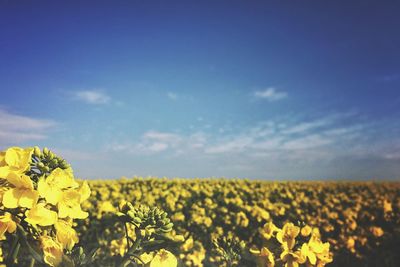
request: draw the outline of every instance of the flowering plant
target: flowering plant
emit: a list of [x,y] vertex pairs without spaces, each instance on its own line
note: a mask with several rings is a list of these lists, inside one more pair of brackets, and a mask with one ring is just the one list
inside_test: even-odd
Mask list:
[[[5,262],[7,266],[20,265],[23,260],[18,258],[22,245],[31,257],[30,266],[34,266],[35,262],[55,266],[66,265],[70,266],[79,265],[82,261],[83,250],[72,250],[79,240],[78,235],[74,228],[74,220],[86,218],[89,214],[81,209],[81,204],[89,197],[91,192],[87,182],[79,182],[74,179],[72,168],[66,161],[46,148],[41,151],[38,147],[30,148],[11,147],[0,153],[0,240],[11,240],[4,245],[8,252]],[[81,261],[74,260],[75,254],[79,252]]]

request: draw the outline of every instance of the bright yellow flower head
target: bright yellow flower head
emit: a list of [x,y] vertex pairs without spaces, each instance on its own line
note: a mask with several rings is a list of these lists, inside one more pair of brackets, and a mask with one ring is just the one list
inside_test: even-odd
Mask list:
[[291,252],[286,250],[282,252],[280,256],[281,260],[285,263],[284,267],[298,267],[301,262],[301,260],[300,256],[298,252]]
[[310,226],[306,225],[303,227],[302,227],[301,231],[301,235],[305,237],[310,235],[312,231],[312,228]]
[[257,249],[250,249],[250,253],[254,254],[257,257],[256,261],[257,265],[257,267],[272,267],[275,265],[274,256],[272,252],[267,248],[265,247],[264,246],[261,250],[261,251]]
[[380,237],[385,234],[384,233],[384,232],[382,228],[381,227],[373,226],[374,227],[370,227],[370,230],[372,234],[376,237]]
[[170,252],[168,250],[162,249],[160,250],[159,250],[150,263],[149,267],[176,267],[177,265],[177,260],[175,256]]
[[267,240],[269,240],[278,229],[271,221],[267,223],[266,223],[260,231],[261,236]]
[[88,214],[88,213],[83,211],[80,206],[81,200],[81,195],[79,191],[73,189],[69,189],[63,192],[62,191],[61,197],[58,203],[58,212],[59,218],[66,218],[66,217],[79,219],[83,219],[87,218]]
[[23,174],[19,174],[12,172],[7,175],[7,181],[15,187],[10,189],[4,193],[2,203],[7,208],[12,208],[23,207],[30,208],[35,205],[38,199],[38,192],[33,189],[33,183],[29,176]]
[[55,224],[56,234],[57,240],[62,244],[63,248],[65,248],[69,250],[73,250],[72,249],[77,242],[79,242],[79,240],[78,236],[76,232],[71,226],[69,223],[63,220],[58,220]]
[[44,262],[51,266],[58,266],[62,261],[63,252],[63,248],[61,244],[56,240],[53,240],[51,237],[47,236],[42,236],[41,238],[40,236],[41,248],[43,249],[44,255]]
[[304,243],[301,248],[301,263],[303,263],[307,261],[307,258],[311,264],[314,266],[317,260],[317,259],[316,255],[313,250],[311,250],[308,244]]
[[63,189],[74,188],[78,187],[78,183],[74,179],[72,174],[70,171],[61,169],[57,168],[52,171],[50,175],[46,178],[41,178],[38,183],[38,190],[40,195],[45,198],[48,203],[55,205],[57,204],[61,197]]
[[40,203],[36,205],[30,210],[27,210],[25,213],[26,216],[25,221],[33,225],[49,226],[55,224],[57,220],[57,213],[46,208],[44,203]]
[[6,212],[4,215],[0,215],[0,240],[2,240],[6,237],[4,236],[5,232],[11,233],[15,232],[17,226],[15,221],[13,221],[12,216],[10,213]]
[[12,147],[3,152],[0,156],[0,178],[6,178],[10,172],[15,172],[19,174],[23,173],[30,168],[31,157],[33,152],[33,148],[28,148],[24,149],[17,147]]
[[292,223],[286,223],[282,229],[283,230],[279,230],[276,236],[276,239],[283,245],[287,245],[288,248],[291,249],[294,247],[295,243],[295,239],[298,235],[300,231],[300,228],[296,226]]

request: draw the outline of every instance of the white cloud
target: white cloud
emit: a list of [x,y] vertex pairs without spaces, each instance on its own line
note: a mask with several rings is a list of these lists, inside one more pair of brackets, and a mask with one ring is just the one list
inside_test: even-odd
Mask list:
[[158,143],[154,143],[148,146],[147,149],[152,152],[160,152],[165,150],[168,149],[168,144],[166,143],[162,143],[156,142]]
[[177,94],[172,92],[168,92],[167,95],[168,98],[172,100],[177,100],[178,96]]
[[289,95],[285,92],[277,91],[274,87],[270,87],[264,90],[254,92],[254,96],[258,98],[265,99],[269,101],[274,101],[283,99],[287,97]]
[[88,104],[98,104],[96,105],[102,104],[106,104],[110,102],[111,98],[110,96],[109,96],[105,93],[99,90],[81,90],[83,91],[78,91],[73,93],[75,98]]
[[0,110],[0,145],[19,144],[28,141],[33,141],[42,140],[47,138],[46,130],[50,129],[56,125],[55,121],[50,120],[34,118],[15,114],[13,114],[5,110]]

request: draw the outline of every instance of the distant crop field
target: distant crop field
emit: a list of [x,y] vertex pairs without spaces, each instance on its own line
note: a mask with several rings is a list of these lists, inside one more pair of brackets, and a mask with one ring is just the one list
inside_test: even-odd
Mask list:
[[[245,242],[247,248],[262,248],[265,244],[263,228],[266,223],[271,222],[278,227],[282,227],[286,222],[292,222],[301,228],[303,224],[319,229],[322,241],[329,242],[333,260],[328,266],[400,266],[400,260],[398,250],[400,246],[400,183],[344,182],[272,182],[218,179],[180,179],[135,178],[131,179],[92,181],[88,183],[93,193],[84,207],[89,212],[89,217],[79,225],[77,231],[81,233],[80,240],[85,246],[94,247],[102,245],[98,260],[105,266],[113,266],[111,255],[123,254],[126,248],[126,243],[121,231],[115,230],[107,218],[116,211],[119,202],[124,199],[136,203],[159,207],[169,214],[174,224],[174,234],[184,235],[186,241],[173,251],[185,266],[219,266],[218,257],[212,241],[219,237],[236,237]],[[280,255],[274,255],[276,265],[280,266]]]
[[0,153],[0,267],[35,266],[77,267],[82,266],[126,267],[130,266],[165,267],[190,266],[250,266],[265,267],[282,266],[286,267],[309,266],[400,266],[400,182],[272,182],[237,179],[210,179],[123,178],[116,180],[91,180],[87,181],[75,179],[70,164],[47,149],[11,147]]

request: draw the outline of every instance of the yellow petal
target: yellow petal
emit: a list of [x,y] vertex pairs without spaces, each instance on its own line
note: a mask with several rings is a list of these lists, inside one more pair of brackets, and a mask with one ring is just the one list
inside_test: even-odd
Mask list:
[[85,181],[84,181],[80,189],[79,190],[80,196],[81,194],[80,199],[80,203],[84,202],[86,200],[90,197],[91,191],[89,186],[87,182]]
[[6,178],[10,172],[10,170],[9,166],[2,166],[4,167],[0,167],[0,178]]
[[26,211],[25,215],[26,215],[25,221],[33,225],[37,224],[43,226],[47,226],[55,224],[57,220],[57,213],[46,208],[44,203],[39,203],[30,210]]
[[39,180],[38,185],[38,191],[40,195],[41,196],[45,198],[48,203],[55,205],[59,202],[60,198],[61,198],[62,192],[59,188],[55,187],[50,187],[43,178]]
[[22,207],[31,208],[37,203],[39,195],[37,191],[31,190],[23,190],[23,192],[19,200],[19,205]]
[[3,195],[3,203],[4,207],[9,208],[17,208],[18,206],[18,202],[22,192],[19,192],[21,191],[14,188],[10,189]]

